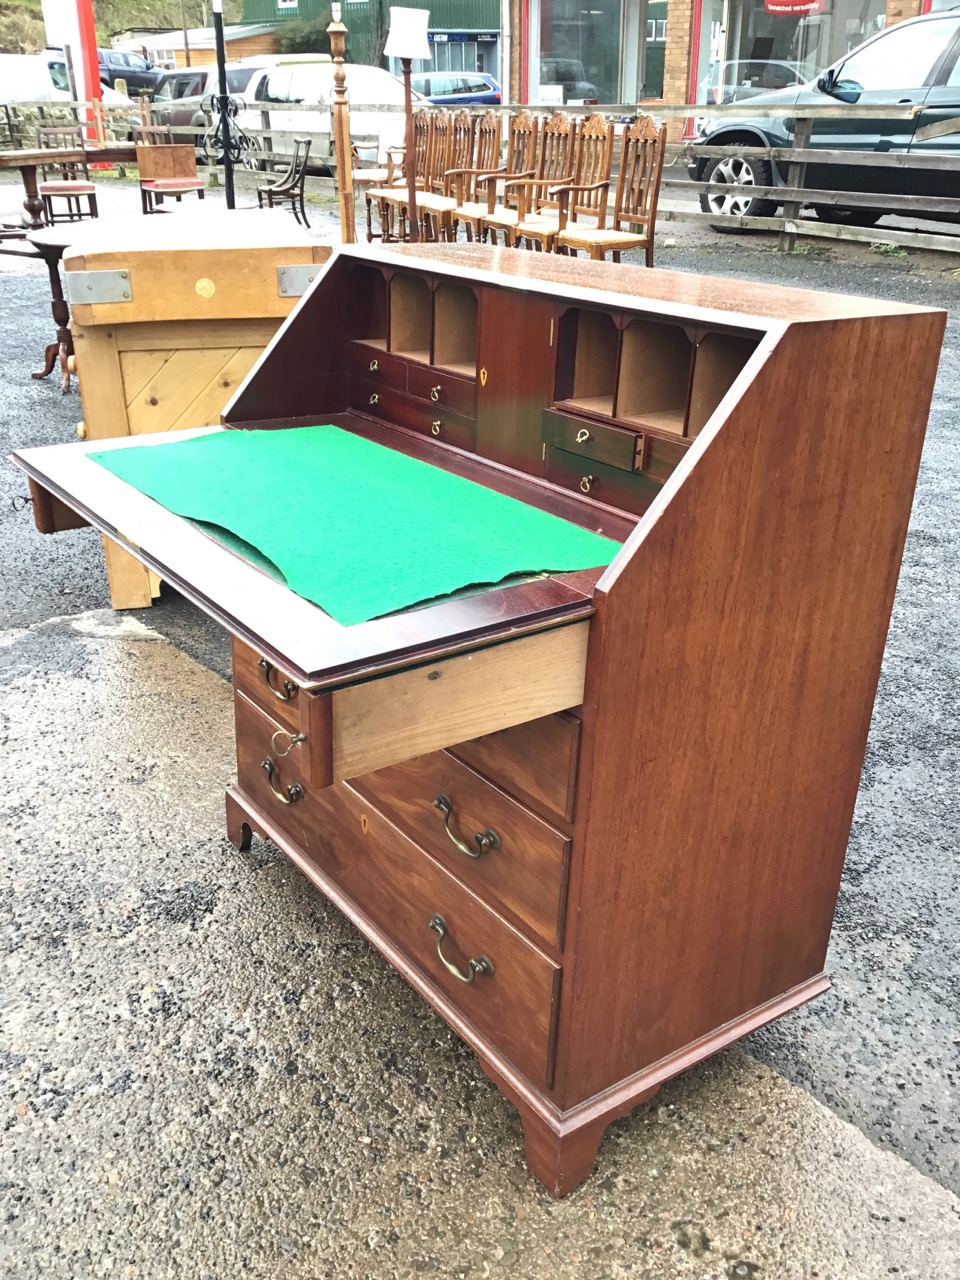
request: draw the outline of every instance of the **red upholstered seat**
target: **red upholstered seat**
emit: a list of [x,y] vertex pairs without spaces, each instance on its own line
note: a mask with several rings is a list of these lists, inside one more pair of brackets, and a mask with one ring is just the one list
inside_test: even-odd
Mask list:
[[204,178],[181,178],[159,179],[144,181],[140,184],[142,188],[163,193],[173,193],[177,191],[185,192],[199,189],[205,186]]
[[58,181],[42,182],[37,186],[41,195],[84,195],[96,193],[94,183],[80,180],[72,181]]

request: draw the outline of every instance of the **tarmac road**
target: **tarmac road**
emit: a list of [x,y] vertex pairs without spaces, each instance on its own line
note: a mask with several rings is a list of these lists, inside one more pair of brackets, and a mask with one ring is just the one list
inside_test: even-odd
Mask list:
[[[742,278],[884,297],[947,308],[950,318],[827,967],[834,980],[833,992],[745,1042],[748,1055],[799,1085],[879,1147],[898,1154],[942,1187],[960,1194],[960,710],[957,693],[960,674],[960,534],[956,512],[960,485],[960,263],[934,254],[892,258],[858,247],[779,255],[768,249],[766,239],[697,235],[659,252],[658,266],[729,276],[731,291]],[[11,448],[71,440],[81,411],[76,393],[62,398],[54,381],[34,382],[29,377],[50,334],[46,276],[40,266],[0,257],[0,618],[0,631],[41,626],[51,619],[78,619],[109,606],[98,538],[88,530],[43,539],[33,532],[30,511],[21,502],[27,484],[5,457]],[[226,677],[229,657],[223,633],[168,589],[155,607],[134,615],[193,659]],[[77,646],[64,622],[45,627],[49,679],[72,670]]]

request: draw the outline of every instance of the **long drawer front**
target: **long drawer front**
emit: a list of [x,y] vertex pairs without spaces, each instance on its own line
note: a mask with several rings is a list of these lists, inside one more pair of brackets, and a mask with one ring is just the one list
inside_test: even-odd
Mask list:
[[441,751],[370,774],[350,784],[373,801],[387,816],[484,899],[516,916],[522,924],[555,946],[560,942],[566,866],[571,840],[447,752]]

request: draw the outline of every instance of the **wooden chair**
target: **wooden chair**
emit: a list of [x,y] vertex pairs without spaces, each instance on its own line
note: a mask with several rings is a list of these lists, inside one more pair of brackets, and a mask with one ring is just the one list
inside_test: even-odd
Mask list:
[[[577,250],[585,249],[594,260],[602,260],[609,251],[614,262],[619,262],[622,251],[645,248],[646,265],[652,268],[654,261],[654,234],[658,199],[666,146],[666,125],[657,126],[649,116],[641,116],[623,134],[619,173],[610,228],[604,228],[602,218],[597,227],[583,229],[577,225],[575,216],[557,233],[555,245],[558,251],[576,255]],[[625,231],[624,225],[635,229]]]
[[[364,196],[368,197],[368,192],[374,188],[394,185],[402,179],[404,150],[400,147],[386,149],[386,167],[360,167],[357,149],[353,146],[352,151],[353,166],[352,175],[354,190],[364,190]],[[368,242],[379,237],[379,233],[374,232],[372,225],[372,204],[370,199],[366,198],[366,233]]]
[[307,164],[311,147],[311,139],[304,137],[294,137],[294,149],[287,170],[273,181],[257,186],[258,203],[260,208],[289,204],[297,222],[309,228],[309,224],[304,207],[304,189]]
[[615,124],[598,112],[582,121],[578,134],[575,169],[576,175],[572,185],[547,187],[543,197],[539,199],[534,213],[526,214],[527,200],[541,191],[541,183],[525,183],[520,186],[520,218],[513,232],[513,243],[544,251],[553,251],[558,232],[566,226],[569,219],[582,215],[593,219],[592,225],[603,227],[607,207],[615,142]]
[[[453,137],[453,119],[449,111],[440,109],[431,112],[425,161],[422,172],[418,172],[416,180],[418,228],[420,224],[420,199],[443,193],[443,174],[451,167],[451,149]],[[405,241],[408,237],[409,211],[409,197],[406,182],[382,190],[387,193],[380,199],[390,207],[389,220],[395,225],[397,238]]]
[[166,197],[172,197],[179,203],[184,194],[195,192],[200,200],[204,199],[204,180],[197,176],[196,155],[194,144],[173,144],[170,127],[141,126],[134,132],[141,140],[136,142],[136,154],[139,173],[142,208],[144,215],[156,212]]
[[[41,165],[41,180],[37,186],[43,204],[45,220],[51,224],[98,217],[96,188],[89,178],[87,161],[85,156],[81,159],[67,162],[54,160]],[[83,130],[78,126],[37,127],[36,140],[38,149],[75,150],[84,151]],[[65,200],[66,210],[57,213],[54,200]],[[86,210],[80,203],[86,201]]]
[[498,186],[515,178],[535,176],[540,121],[525,109],[510,117],[504,164],[499,166],[500,137],[498,132],[496,139],[495,159],[488,171],[484,172],[484,162],[480,157],[482,143],[479,137],[475,148],[475,172],[466,176],[458,189],[458,203],[451,216],[452,225],[463,224],[468,239],[483,239],[485,219],[497,210],[496,198]]
[[132,130],[132,139],[134,143],[141,143],[145,145],[175,145],[171,126],[149,126],[141,124],[135,124]]
[[500,160],[501,140],[501,114],[491,109],[476,118],[473,141],[473,159],[469,166],[452,168],[445,176],[445,194],[453,199],[453,208],[443,215],[441,233],[446,240],[456,240],[460,220],[464,221],[467,238],[472,240],[488,204],[486,193],[482,202],[479,201],[477,183],[482,178],[488,178],[497,173]]
[[[522,216],[526,219],[551,204],[550,188],[575,181],[578,126],[576,120],[558,110],[541,126],[536,170],[532,175],[507,181],[504,186],[504,205],[498,207],[484,218],[485,238],[491,238],[494,244],[499,233],[505,245],[515,245],[515,229]],[[516,207],[512,208],[506,201],[516,200]]]
[[453,192],[453,176],[470,170],[474,163],[474,149],[476,134],[476,119],[466,108],[460,108],[452,117],[447,158],[447,167],[439,177],[434,190],[426,191],[418,198],[418,211],[423,239],[436,241],[440,239],[452,240],[452,216],[457,204],[457,199]]
[[[384,243],[399,239],[395,219],[398,209],[389,198],[397,193],[401,187],[406,188],[405,157],[404,164],[399,171],[394,168],[394,181],[381,187],[372,187],[365,192],[368,241],[378,236]],[[415,181],[419,187],[425,179],[429,157],[435,113],[426,108],[420,108],[413,112],[413,140]],[[376,207],[380,231],[376,234],[372,229],[372,209]]]

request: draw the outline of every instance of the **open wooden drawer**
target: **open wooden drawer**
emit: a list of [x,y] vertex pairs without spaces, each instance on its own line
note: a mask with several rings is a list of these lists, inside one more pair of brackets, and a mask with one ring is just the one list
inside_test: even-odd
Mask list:
[[[600,571],[543,576],[531,581],[470,592],[353,626],[344,626],[189,521],[172,513],[87,458],[88,451],[149,444],[159,437],[26,449],[13,458],[29,475],[46,530],[77,513],[121,545],[219,621],[259,656],[253,661],[271,664],[304,693],[279,718],[307,735],[310,783],[316,789],[572,707],[582,701],[593,584]],[[238,685],[256,699],[257,675],[239,664]]]

